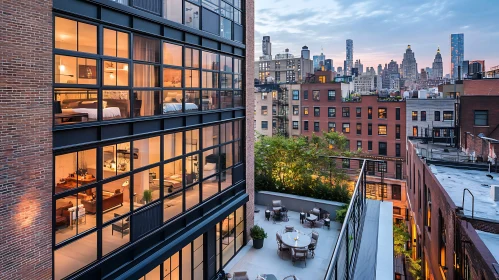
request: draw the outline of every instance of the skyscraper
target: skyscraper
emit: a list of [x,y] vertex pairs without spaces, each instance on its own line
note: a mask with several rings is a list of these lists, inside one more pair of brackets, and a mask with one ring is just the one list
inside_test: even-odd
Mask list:
[[458,68],[460,65],[461,67],[464,60],[464,34],[461,33],[457,34],[451,34],[451,78],[454,79],[458,79]]
[[382,73],[383,68],[381,64],[379,64],[377,68],[377,74],[379,75],[383,74]]
[[340,65],[337,69],[337,72],[340,76],[342,74],[343,70],[343,69]]
[[349,75],[351,74],[351,70],[353,66],[353,40],[351,39],[347,39],[346,42],[346,57],[344,71],[345,71],[345,75]]
[[263,36],[262,45],[262,49],[263,55],[267,55],[271,56],[271,47],[270,36]]
[[382,72],[382,88],[387,89],[393,88],[393,86],[391,86],[395,84],[399,81],[400,77],[399,70],[399,66],[396,61],[391,60],[389,64],[385,64],[385,68]]
[[363,74],[364,72],[363,65],[360,60],[361,59],[359,59],[355,61],[355,65],[354,67],[358,69],[358,74]]
[[305,59],[310,59],[310,51],[307,46],[303,46],[301,52],[301,57]]
[[432,76],[430,76],[434,79],[439,79],[443,78],[443,65],[442,58],[439,47],[435,56],[434,61],[432,65]]
[[333,67],[333,60],[331,59],[326,59],[325,62],[325,70],[328,71],[332,71]]
[[321,51],[321,54],[319,55],[314,55],[313,58],[313,64],[314,70],[318,70],[322,68],[321,67],[325,65],[325,56]]
[[408,46],[405,53],[404,52],[404,57],[402,63],[402,77],[411,81],[416,81],[417,77],[418,70],[414,52],[412,50],[410,45],[408,45]]

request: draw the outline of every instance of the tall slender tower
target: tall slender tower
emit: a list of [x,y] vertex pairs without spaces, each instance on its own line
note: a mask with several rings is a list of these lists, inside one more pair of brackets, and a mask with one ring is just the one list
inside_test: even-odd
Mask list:
[[431,77],[434,79],[439,79],[443,78],[443,65],[442,58],[439,47],[435,56],[434,61],[432,65],[432,73]]
[[414,52],[412,50],[410,45],[408,45],[408,46],[405,53],[404,52],[404,57],[402,63],[402,74],[403,78],[413,81],[417,80],[418,70]]
[[345,75],[351,75],[351,70],[353,66],[353,40],[351,39],[347,39],[346,42],[346,57],[344,71],[345,71]]
[[270,36],[263,36],[262,45],[262,49],[263,55],[267,55],[271,56],[271,47]]
[[460,78],[462,77],[458,77],[458,68],[460,65],[461,67],[464,60],[464,34],[461,33],[457,34],[451,34],[451,78],[456,79]]

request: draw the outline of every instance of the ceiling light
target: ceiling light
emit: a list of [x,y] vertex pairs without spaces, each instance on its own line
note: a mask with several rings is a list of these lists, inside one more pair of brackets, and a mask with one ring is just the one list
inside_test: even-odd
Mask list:
[[64,72],[65,70],[65,65],[61,64],[57,67],[59,67],[60,72]]

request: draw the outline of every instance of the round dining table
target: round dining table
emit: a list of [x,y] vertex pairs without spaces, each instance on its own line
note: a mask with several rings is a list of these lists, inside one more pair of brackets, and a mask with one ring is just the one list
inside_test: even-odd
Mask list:
[[296,231],[292,232],[289,232],[282,234],[282,242],[286,245],[293,248],[301,248],[306,247],[311,244],[311,237],[304,233]]

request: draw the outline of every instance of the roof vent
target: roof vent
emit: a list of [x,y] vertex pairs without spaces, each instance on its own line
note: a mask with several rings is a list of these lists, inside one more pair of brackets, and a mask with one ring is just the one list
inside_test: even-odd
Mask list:
[[492,199],[492,200],[497,201],[499,201],[499,185],[491,185],[490,191],[490,195]]

